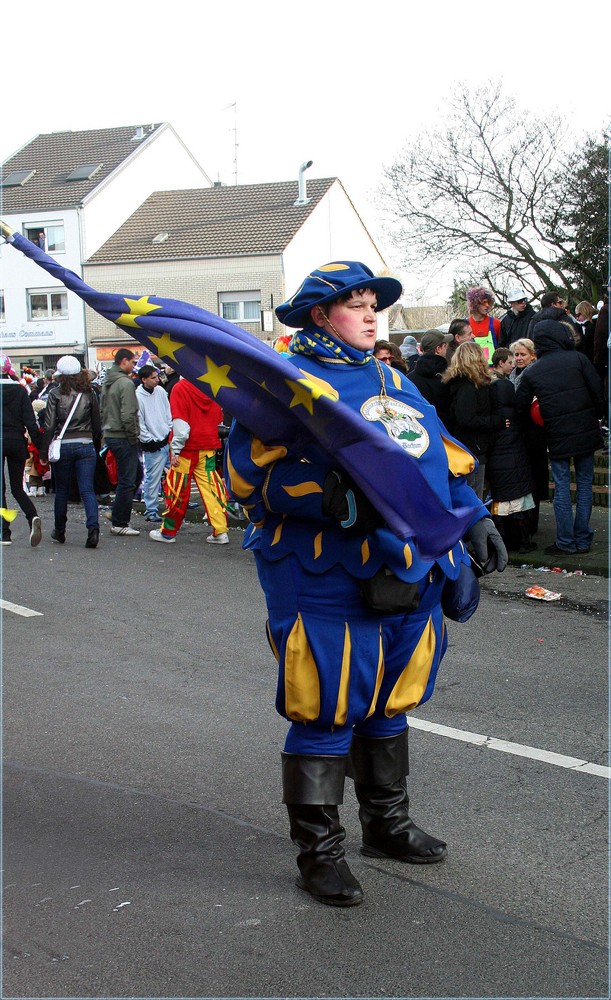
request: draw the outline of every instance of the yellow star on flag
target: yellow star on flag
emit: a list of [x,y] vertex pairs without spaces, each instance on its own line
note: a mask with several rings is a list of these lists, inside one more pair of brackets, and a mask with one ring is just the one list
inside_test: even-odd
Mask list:
[[161,337],[156,338],[151,336],[149,338],[155,346],[157,350],[157,356],[160,358],[170,358],[175,361],[177,360],[175,354],[176,351],[185,346],[182,342],[173,341],[168,333],[163,333]]
[[229,379],[228,374],[231,366],[227,365],[217,366],[210,357],[205,356],[207,368],[206,374],[199,376],[198,380],[210,385],[215,398],[221,388],[236,388],[236,385]]
[[307,378],[294,381],[284,380],[294,395],[289,405],[289,409],[295,406],[302,405],[313,415],[313,402],[320,397],[325,397],[332,400],[337,399],[331,392]]
[[119,325],[138,328],[136,321],[137,317],[146,315],[154,310],[162,308],[160,305],[149,304],[149,296],[144,296],[138,299],[123,298],[129,310],[128,313],[121,314],[115,322]]

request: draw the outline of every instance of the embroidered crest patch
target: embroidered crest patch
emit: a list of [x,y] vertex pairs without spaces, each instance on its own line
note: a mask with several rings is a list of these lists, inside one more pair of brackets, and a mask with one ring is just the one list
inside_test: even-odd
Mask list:
[[423,414],[401,401],[389,398],[384,402],[378,397],[370,397],[361,407],[361,412],[364,418],[371,422],[379,422],[384,426],[388,433],[406,452],[415,457],[422,455],[429,446],[429,436],[427,430],[419,421]]

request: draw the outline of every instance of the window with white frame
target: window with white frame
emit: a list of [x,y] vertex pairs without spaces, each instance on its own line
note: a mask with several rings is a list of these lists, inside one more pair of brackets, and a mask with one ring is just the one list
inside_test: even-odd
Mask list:
[[261,303],[261,295],[260,291],[219,292],[219,310],[222,317],[229,321],[239,323],[260,323]]
[[32,242],[43,250],[50,253],[60,253],[65,252],[65,245],[64,226],[61,221],[36,224],[29,223],[23,225],[23,235]]
[[56,289],[27,289],[28,319],[32,321],[40,320],[68,318],[68,303],[67,290]]
[[0,289],[0,321],[5,321],[6,317],[5,312],[5,299],[4,292]]

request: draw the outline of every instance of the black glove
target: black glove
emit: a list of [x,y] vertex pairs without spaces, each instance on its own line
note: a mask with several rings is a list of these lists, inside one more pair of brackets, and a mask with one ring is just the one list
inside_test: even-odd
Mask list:
[[501,536],[490,517],[486,517],[476,522],[468,532],[467,537],[473,546],[475,558],[485,575],[494,571],[503,572],[507,565],[508,559],[507,551]]
[[322,507],[323,513],[338,520],[342,529],[355,533],[367,533],[383,525],[384,520],[364,493],[351,479],[345,472],[333,470],[327,474],[323,486],[323,494]]

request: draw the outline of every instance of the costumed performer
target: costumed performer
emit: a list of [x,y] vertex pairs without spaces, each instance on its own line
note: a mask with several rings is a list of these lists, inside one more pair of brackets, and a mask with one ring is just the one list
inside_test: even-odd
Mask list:
[[[291,723],[282,756],[283,799],[288,809],[291,838],[299,849],[297,885],[328,905],[351,906],[362,902],[363,890],[346,863],[339,812],[346,774],[354,779],[363,834],[363,854],[415,863],[436,863],[446,856],[447,844],[417,827],[409,815],[407,711],[429,699],[447,642],[442,605],[444,586],[468,569],[468,555],[460,537],[434,559],[422,557],[415,537],[398,539],[346,472],[316,444],[297,454],[283,441],[263,443],[240,424],[233,423],[226,454],[226,476],[231,492],[251,518],[243,546],[253,551],[268,610],[267,637],[279,665],[276,710]],[[415,478],[424,476],[447,511],[467,510],[468,532],[480,562],[488,562],[487,570],[504,570],[508,555],[485,507],[464,480],[477,464],[471,454],[445,431],[433,409],[403,374],[379,362],[372,354],[376,339],[377,314],[400,297],[402,285],[391,277],[377,277],[362,263],[345,261],[326,264],[308,275],[296,294],[275,311],[285,325],[299,329],[290,342],[290,362],[320,390],[343,402],[384,435],[392,437],[417,463]],[[406,475],[405,491],[419,488]]]

